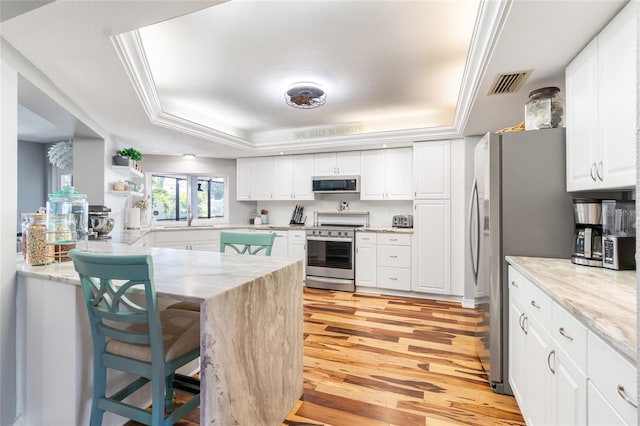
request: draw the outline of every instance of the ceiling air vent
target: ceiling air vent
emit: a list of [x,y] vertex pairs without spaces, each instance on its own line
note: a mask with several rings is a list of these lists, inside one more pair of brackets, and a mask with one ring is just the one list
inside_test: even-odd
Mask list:
[[514,93],[518,91],[533,70],[522,71],[502,74],[497,74],[487,95],[505,94]]

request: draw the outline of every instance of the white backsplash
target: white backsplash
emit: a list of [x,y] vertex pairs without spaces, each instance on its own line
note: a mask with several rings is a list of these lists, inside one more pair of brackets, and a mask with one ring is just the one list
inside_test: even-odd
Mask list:
[[392,216],[402,214],[413,214],[413,201],[363,201],[359,199],[359,195],[353,194],[317,194],[316,200],[308,201],[269,201],[257,202],[257,206],[258,210],[265,209],[269,211],[269,224],[288,224],[296,204],[303,206],[306,219],[305,225],[309,226],[313,225],[314,217],[314,211],[333,211],[338,212],[338,205],[340,201],[348,201],[350,211],[369,211],[370,226],[381,227],[391,227],[392,223]]

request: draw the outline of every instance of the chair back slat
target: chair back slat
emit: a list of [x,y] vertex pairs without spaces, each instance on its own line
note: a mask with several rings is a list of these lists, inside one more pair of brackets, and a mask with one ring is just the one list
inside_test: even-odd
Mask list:
[[254,255],[264,250],[266,256],[270,256],[276,235],[272,232],[268,233],[246,232],[230,232],[222,231],[220,238],[220,251],[224,253],[226,248],[229,247],[239,254],[245,254]]
[[[163,342],[155,288],[153,284],[153,271],[151,257],[146,255],[101,255],[71,250],[69,254],[80,277],[81,285],[91,324],[94,343],[94,352],[101,352],[107,339],[113,339],[127,343],[152,345],[160,353],[164,353]],[[139,305],[131,299],[132,294],[145,298],[146,306]],[[132,330],[123,328],[135,324]]]

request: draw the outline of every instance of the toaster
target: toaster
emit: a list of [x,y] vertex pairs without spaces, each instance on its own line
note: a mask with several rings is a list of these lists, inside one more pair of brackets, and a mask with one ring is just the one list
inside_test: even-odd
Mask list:
[[393,221],[392,225],[393,227],[402,228],[412,228],[413,226],[413,216],[411,215],[394,215],[393,217]]

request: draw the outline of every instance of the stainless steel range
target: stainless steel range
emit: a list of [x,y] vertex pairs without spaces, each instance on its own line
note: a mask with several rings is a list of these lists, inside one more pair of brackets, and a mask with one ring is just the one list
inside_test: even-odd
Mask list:
[[363,225],[348,225],[330,224],[311,228],[306,231],[307,239],[307,254],[306,287],[355,292],[355,251],[354,232],[355,228]]

